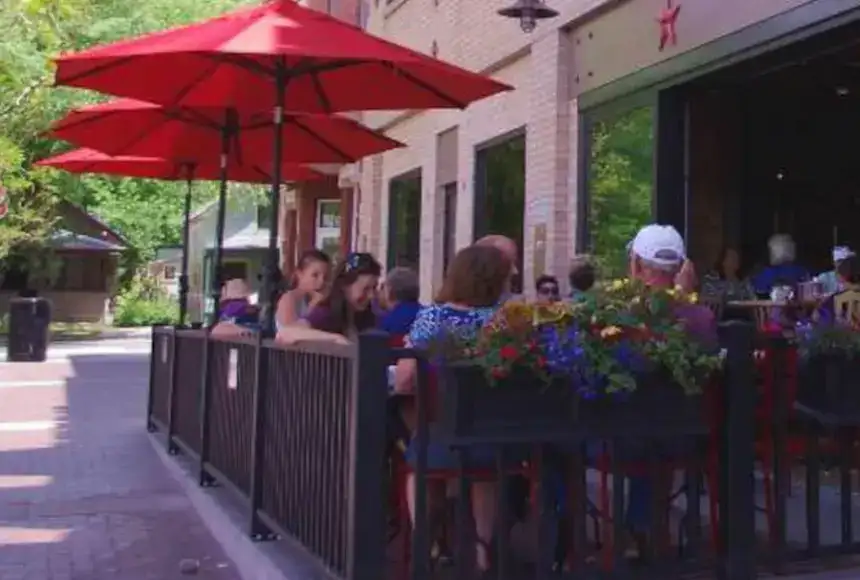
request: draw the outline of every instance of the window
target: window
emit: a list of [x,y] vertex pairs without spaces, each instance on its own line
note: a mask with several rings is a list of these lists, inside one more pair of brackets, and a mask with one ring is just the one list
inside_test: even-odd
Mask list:
[[457,182],[449,183],[444,186],[444,211],[443,234],[443,272],[447,272],[448,266],[456,253],[456,230]]
[[421,197],[422,182],[420,170],[389,180],[389,221],[387,267],[406,266],[419,270],[420,254]]
[[336,261],[338,258],[341,242],[341,202],[338,200],[319,200],[317,203],[317,211],[315,237],[315,247],[324,252]]
[[340,213],[340,201],[336,201],[320,200],[318,203],[318,212],[317,219],[319,228],[340,228],[340,222],[341,218]]
[[591,127],[587,182],[587,202],[588,206],[586,230],[590,249],[604,272],[611,276],[623,275],[627,267],[627,245],[640,227],[651,221],[654,183],[654,116],[652,106],[627,111],[612,119],[595,122]]
[[60,273],[54,286],[54,290],[69,291],[98,292],[106,290],[106,275],[105,259],[99,255],[72,255],[60,256],[61,264]]
[[177,270],[176,266],[170,265],[166,265],[163,272],[163,276],[165,280],[173,280],[176,278]]
[[[474,211],[474,234],[475,240],[491,233],[507,236],[516,242],[519,250],[518,265],[519,272],[523,272],[523,228],[525,213],[525,153],[526,135],[520,134],[478,149],[475,162],[476,196]],[[522,280],[515,280],[513,291],[521,292]]]
[[271,205],[268,199],[267,200],[259,202],[256,209],[257,213],[256,222],[257,220],[257,228],[268,230],[270,227],[271,218],[272,216]]

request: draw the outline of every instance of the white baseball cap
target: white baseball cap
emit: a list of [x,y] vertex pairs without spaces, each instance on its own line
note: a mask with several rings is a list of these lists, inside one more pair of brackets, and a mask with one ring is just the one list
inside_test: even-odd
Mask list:
[[846,246],[837,246],[833,248],[833,262],[839,262],[845,260],[855,255],[853,250]]
[[673,226],[665,225],[651,224],[641,228],[631,243],[630,248],[634,254],[645,260],[661,265],[669,266],[681,264],[685,259],[685,246],[683,238]]

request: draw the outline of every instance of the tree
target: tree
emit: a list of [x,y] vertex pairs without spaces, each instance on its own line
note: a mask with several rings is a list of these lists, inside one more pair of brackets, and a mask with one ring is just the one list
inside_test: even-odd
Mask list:
[[[23,249],[45,242],[55,221],[54,201],[59,197],[79,204],[122,233],[130,242],[132,250],[126,257],[126,266],[130,268],[151,257],[158,246],[174,244],[180,240],[184,184],[93,176],[77,176],[55,171],[33,170],[35,160],[63,151],[67,146],[45,138],[44,131],[68,110],[104,98],[85,91],[51,87],[53,74],[51,59],[61,53],[207,18],[248,3],[252,0],[150,0],[146,2],[128,2],[124,0],[5,0],[0,16],[0,110],[0,181],[9,191],[10,215],[0,222],[0,261]],[[200,203],[212,198],[218,189],[214,185],[202,183],[195,186],[195,202]]]
[[590,166],[588,178],[589,188],[589,228],[592,250],[597,260],[610,276],[623,274],[627,266],[627,245],[639,228],[650,221],[654,180],[653,154],[654,150],[653,125],[653,109],[642,107],[610,121],[597,123],[592,133]]

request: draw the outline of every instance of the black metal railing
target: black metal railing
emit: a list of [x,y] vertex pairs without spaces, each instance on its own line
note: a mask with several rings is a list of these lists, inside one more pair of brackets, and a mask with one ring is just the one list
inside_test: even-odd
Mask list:
[[[766,571],[781,573],[851,564],[844,556],[860,553],[854,538],[851,470],[858,466],[858,428],[832,409],[826,416],[798,403],[798,391],[816,391],[815,376],[800,382],[796,346],[782,337],[757,338],[751,326],[735,323],[720,328],[727,354],[722,376],[694,405],[671,398],[647,401],[638,415],[629,406],[621,422],[586,400],[573,405],[562,392],[544,391],[557,408],[541,404],[555,431],[537,423],[520,430],[511,427],[518,403],[504,394],[484,403],[461,393],[452,400],[449,380],[463,369],[439,367],[436,389],[421,371],[417,396],[389,397],[385,368],[398,358],[421,357],[418,353],[388,348],[386,335],[369,332],[352,345],[318,344],[288,347],[256,338],[227,340],[207,337],[206,331],[157,329],[154,334],[149,421],[170,433],[178,448],[201,462],[202,483],[219,482],[236,491],[247,505],[250,535],[258,539],[290,536],[336,579],[440,580],[455,577],[474,578],[479,559],[488,558],[497,578],[680,578],[703,573],[733,580],[746,580]],[[393,402],[417,416],[416,438],[408,454],[385,438]],[[475,497],[494,513],[487,543],[477,542]],[[406,482],[415,477],[414,523],[406,499]],[[486,410],[505,415],[505,421],[495,421]],[[452,456],[440,465],[439,454]]]
[[174,352],[175,361],[173,379],[174,390],[169,434],[173,434],[169,440],[172,451],[176,446],[191,457],[199,458],[201,450],[201,371],[205,364],[205,350],[207,339],[207,331],[200,329],[177,329],[175,335],[176,346]]
[[150,382],[148,394],[147,426],[150,431],[157,430],[166,431],[169,421],[170,394],[173,369],[173,353],[175,337],[175,330],[171,327],[157,326],[152,329],[152,342],[150,362]]
[[258,344],[255,338],[229,340],[214,338],[210,340],[210,353],[208,359],[210,378],[208,388],[208,428],[207,455],[203,458],[205,471],[223,484],[231,486],[243,497],[248,496],[250,492],[251,468],[251,444],[253,432],[253,408],[255,383],[255,366],[258,353]]
[[[385,568],[384,485],[386,374],[388,359],[387,335],[370,332],[354,345],[318,344],[286,347],[258,337],[230,338],[211,337],[206,330],[157,330],[158,336],[169,338],[169,373],[153,362],[149,399],[161,402],[165,418],[155,424],[168,435],[170,450],[186,452],[198,463],[202,485],[224,485],[248,504],[249,532],[256,540],[288,536],[299,542],[328,573],[339,579],[381,577]],[[157,359],[162,340],[153,340],[153,360]]]

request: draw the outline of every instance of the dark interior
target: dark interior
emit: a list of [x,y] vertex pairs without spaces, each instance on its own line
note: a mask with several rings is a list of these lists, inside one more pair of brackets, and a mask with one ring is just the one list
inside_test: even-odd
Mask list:
[[[855,143],[860,132],[860,25],[852,25],[829,32],[698,79],[689,85],[690,122],[691,204],[701,209],[691,213],[691,236],[712,236],[706,221],[713,222],[714,198],[722,198],[721,243],[740,247],[749,266],[767,261],[766,239],[776,231],[794,235],[800,262],[816,271],[831,268],[831,249],[835,242],[856,246],[860,237],[860,150]],[[715,245],[699,239],[698,247],[711,256],[715,251]],[[705,224],[697,228],[697,219]]]

